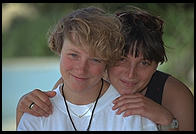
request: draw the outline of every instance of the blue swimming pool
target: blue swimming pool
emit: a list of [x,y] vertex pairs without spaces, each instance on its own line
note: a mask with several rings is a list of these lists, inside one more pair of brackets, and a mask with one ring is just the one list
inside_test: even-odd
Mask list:
[[[42,89],[46,91],[51,90],[55,83],[60,77],[59,66],[58,60],[42,59],[33,59],[19,60],[21,59],[13,60],[14,59],[6,61],[6,63],[3,62],[2,71],[2,130],[15,130],[15,116],[17,103],[21,96],[30,91],[36,88],[38,88]],[[13,122],[10,124],[8,123]]]

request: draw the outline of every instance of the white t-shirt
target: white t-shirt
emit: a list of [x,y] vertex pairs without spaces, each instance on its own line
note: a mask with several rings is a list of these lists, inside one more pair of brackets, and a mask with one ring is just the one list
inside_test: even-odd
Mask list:
[[[136,115],[125,117],[121,116],[124,114],[119,115],[115,115],[116,111],[112,110],[113,105],[112,101],[120,95],[111,84],[110,86],[103,96],[99,98],[97,105],[95,109],[93,117],[90,128],[90,131],[146,131],[157,131],[157,127],[155,123],[148,119],[147,118]],[[67,112],[65,104],[64,99],[60,92],[60,85],[55,91],[57,92],[56,96],[50,99],[52,103],[53,107],[53,112],[50,116],[46,117],[38,117],[31,115],[27,113],[24,113],[21,119],[17,129],[19,131],[74,131],[74,129],[71,122]],[[76,105],[71,103],[67,101],[70,113],[73,121],[77,130],[82,131],[86,131],[87,128],[90,120],[92,110],[94,106],[94,103],[93,103],[86,105]],[[91,108],[84,116],[80,118],[70,111],[74,111],[74,113],[81,114],[81,115],[86,112],[89,108],[90,106]]]

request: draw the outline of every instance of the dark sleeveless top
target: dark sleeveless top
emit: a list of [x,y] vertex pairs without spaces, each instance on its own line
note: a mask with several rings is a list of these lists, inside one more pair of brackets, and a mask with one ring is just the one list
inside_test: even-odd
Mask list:
[[160,104],[162,103],[162,97],[164,86],[166,81],[170,75],[157,70],[153,75],[149,83],[148,82],[147,90],[145,96]]

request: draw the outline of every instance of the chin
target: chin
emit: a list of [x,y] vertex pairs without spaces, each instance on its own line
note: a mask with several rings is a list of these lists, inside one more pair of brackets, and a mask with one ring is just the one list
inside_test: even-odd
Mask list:
[[79,84],[74,83],[71,83],[67,84],[68,87],[69,88],[73,91],[81,91],[86,88],[86,86]]
[[132,94],[133,94],[132,91],[133,90],[126,89],[122,90],[122,87],[120,91],[119,89],[118,91],[121,95]]

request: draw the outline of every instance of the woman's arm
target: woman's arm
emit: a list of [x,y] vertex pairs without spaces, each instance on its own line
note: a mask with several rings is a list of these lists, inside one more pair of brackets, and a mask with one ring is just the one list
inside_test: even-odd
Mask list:
[[[191,131],[194,130],[194,107],[193,96],[189,89],[181,82],[176,79],[173,77],[169,77],[165,85],[162,100],[162,106],[148,98],[141,94],[129,95],[124,95],[114,100],[114,104],[113,110],[118,109],[116,114],[120,114],[125,111],[124,116],[137,115],[135,114],[148,118],[158,124],[163,125],[169,125],[172,121],[173,117],[177,119],[179,123],[179,130],[187,130]],[[176,130],[178,129],[174,129],[172,130]]]
[[132,95],[122,95],[113,101],[114,105],[113,110],[114,110],[118,109],[116,113],[120,115],[123,111],[124,112],[123,116],[126,117],[132,115],[140,115],[147,118],[151,120],[157,124],[164,125],[169,125],[173,118],[174,118],[171,112],[169,112],[166,108],[150,99],[139,93]]
[[170,76],[166,82],[166,83],[163,94],[163,101],[162,99],[163,106],[167,108],[179,122],[179,130],[182,131],[193,131],[194,129],[194,99],[193,95],[188,87],[187,87],[181,82],[175,78]]
[[[53,97],[57,94],[56,93],[52,91],[44,92],[38,89],[36,89],[31,92],[28,93],[21,97],[18,103],[16,111],[16,126],[18,126],[18,124],[24,112],[30,113],[31,114],[35,116],[47,116],[52,113],[52,105],[49,99],[49,97]],[[52,90],[57,88],[59,84],[61,84],[63,82],[62,78],[60,78],[55,85]],[[29,107],[32,103],[33,102],[35,103],[32,109],[29,109]]]

